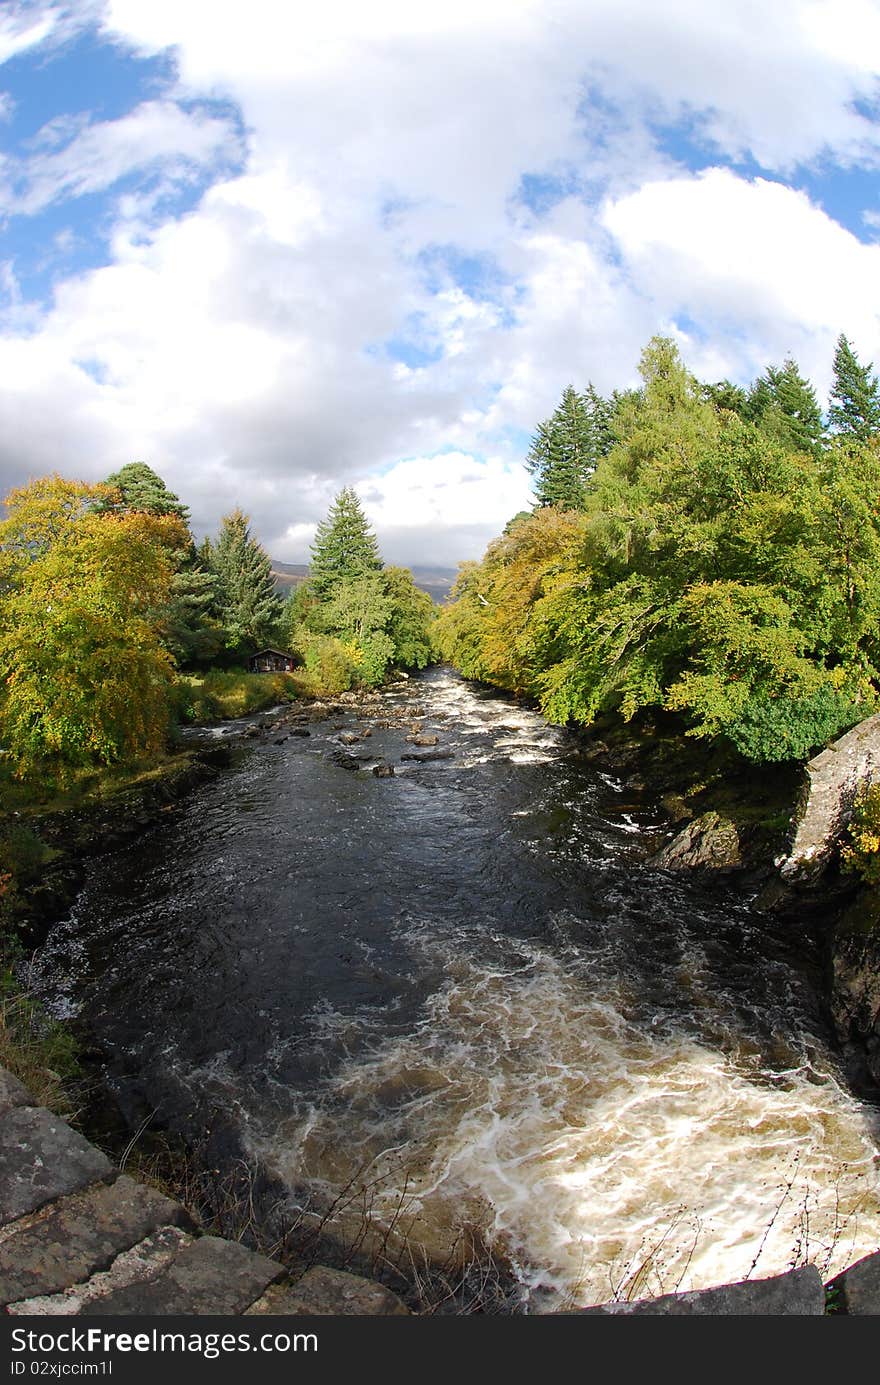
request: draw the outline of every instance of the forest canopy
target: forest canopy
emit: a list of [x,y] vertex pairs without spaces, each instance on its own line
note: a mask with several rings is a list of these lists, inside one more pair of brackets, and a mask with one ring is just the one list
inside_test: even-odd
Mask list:
[[467,676],[534,696],[551,721],[589,723],[603,710],[630,718],[647,707],[684,713],[691,735],[727,737],[742,754],[756,762],[801,758],[874,710],[880,688],[880,396],[877,379],[841,335],[835,356],[832,404],[824,423],[814,391],[791,358],[767,371],[747,391],[726,380],[703,385],[688,371],[671,339],[654,337],[640,358],[641,387],[601,399],[591,385],[581,394],[569,385],[554,415],[538,427],[529,456],[537,502],[491,544],[482,562],[464,565],[437,634],[443,654]]

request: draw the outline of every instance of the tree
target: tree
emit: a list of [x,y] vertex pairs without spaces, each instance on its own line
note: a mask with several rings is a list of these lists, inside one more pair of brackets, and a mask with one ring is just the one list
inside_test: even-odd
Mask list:
[[814,388],[800,373],[796,362],[789,356],[781,368],[772,366],[753,384],[748,397],[746,415],[759,426],[761,430],[791,451],[819,456],[824,432],[821,413]]
[[266,644],[275,637],[284,609],[283,603],[277,592],[269,558],[260,544],[250,533],[248,517],[238,508],[223,518],[220,534],[209,555],[210,569],[216,580],[216,612],[224,628],[227,647],[240,655],[250,648]]
[[597,456],[592,413],[587,399],[569,385],[564,391],[559,405],[549,418],[539,425],[526,458],[526,466],[535,478],[534,490],[538,506],[554,505],[562,509],[583,510],[586,496],[586,483],[594,468]]
[[405,668],[424,668],[429,663],[432,653],[431,631],[436,615],[436,609],[429,595],[415,586],[410,569],[389,565],[382,574],[385,594],[390,604],[390,613],[386,628],[393,645],[393,662]]
[[139,512],[160,515],[175,515],[188,530],[190,517],[188,509],[150,466],[142,462],[125,464],[121,469],[108,477],[105,484],[118,492],[119,498],[108,498],[99,505],[98,509],[119,513]]
[[173,575],[167,602],[161,617],[162,639],[177,662],[185,665],[211,659],[217,652],[222,642],[222,635],[213,616],[217,598],[217,581],[209,567],[199,556],[189,526],[189,510],[167,486],[163,479],[145,462],[129,463],[107,478],[105,485],[114,489],[96,507],[103,512],[121,514],[141,513],[174,516],[180,521],[181,537],[170,554],[173,566]]
[[314,543],[311,549],[310,588],[319,601],[328,597],[339,584],[367,573],[381,571],[382,562],[375,535],[370,527],[354,488],[344,487],[336,496],[326,517],[318,526]]
[[851,437],[861,443],[866,443],[880,435],[880,385],[876,376],[871,374],[872,364],[862,366],[845,335],[841,334],[838,339],[834,360],[834,379],[830,397],[832,401],[828,415],[830,424],[836,433]]
[[[6,690],[2,711],[4,741],[20,777],[51,770],[63,780],[78,768],[149,757],[161,750],[167,736],[173,663],[160,642],[153,615],[166,599],[172,573],[168,553],[181,524],[174,516],[118,515],[96,511],[104,488],[61,482],[47,478],[7,497],[8,518],[0,527],[0,551],[20,555],[22,534],[32,535],[31,559],[17,567],[2,603],[0,627],[0,669]],[[56,504],[52,517],[50,499],[54,492]]]

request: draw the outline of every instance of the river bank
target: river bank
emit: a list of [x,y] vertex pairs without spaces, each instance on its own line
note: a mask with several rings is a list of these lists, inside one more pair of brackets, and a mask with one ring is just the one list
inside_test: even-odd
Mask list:
[[[823,1093],[799,1077],[783,1077],[791,1070],[795,1052],[804,1055],[779,1029],[793,979],[779,972],[779,1000],[774,999],[773,969],[780,970],[777,953],[788,955],[793,938],[757,939],[750,922],[744,934],[733,902],[736,893],[737,868],[722,877],[733,909],[714,919],[712,897],[718,886],[684,892],[663,872],[652,872],[647,859],[667,842],[675,824],[666,809],[654,812],[651,803],[675,788],[660,783],[637,764],[628,776],[607,761],[591,765],[586,757],[617,752],[605,741],[605,748],[545,727],[528,711],[507,700],[474,695],[458,681],[444,681],[442,676],[392,692],[285,712],[244,728],[244,757],[225,775],[220,796],[207,783],[205,792],[196,791],[192,808],[157,816],[152,829],[145,829],[147,860],[123,846],[114,869],[140,875],[146,867],[149,873],[136,891],[140,902],[129,924],[127,890],[124,897],[113,890],[113,905],[94,895],[95,886],[106,877],[92,874],[88,910],[100,921],[95,938],[103,941],[84,972],[81,949],[95,927],[84,918],[67,925],[46,956],[41,985],[44,994],[57,996],[61,974],[70,975],[71,961],[76,956],[77,990],[86,999],[82,1023],[86,1028],[98,1022],[99,1040],[95,1055],[126,1111],[127,1140],[160,1099],[171,1128],[195,1130],[201,1121],[212,1142],[201,1147],[207,1158],[219,1152],[233,1169],[243,1152],[268,1171],[262,1189],[264,1206],[279,1205],[290,1197],[290,1174],[301,1157],[307,1166],[317,1155],[318,1145],[302,1147],[293,1093],[302,1082],[319,1084],[310,1098],[323,1111],[319,1145],[326,1152],[355,1137],[344,1134],[335,1117],[328,1126],[330,1094],[341,1080],[349,1095],[345,1098],[345,1110],[357,1112],[363,1102],[362,1119],[373,1107],[382,1112],[383,1129],[392,1130],[403,1118],[411,1139],[417,1110],[433,1110],[444,1091],[467,1093],[477,1125],[471,1135],[479,1141],[480,1103],[486,1104],[485,1115],[500,1117],[506,1143],[515,1128],[516,1106],[506,1105],[524,1080],[538,1085],[539,1099],[555,1122],[565,1111],[561,1130],[567,1140],[577,1141],[579,1164],[593,1157],[572,1125],[572,1103],[583,1099],[577,1095],[584,1060],[573,1051],[563,1059],[572,1068],[571,1078],[561,1075],[556,1084],[544,1085],[539,1077],[542,1060],[559,1064],[564,1050],[559,1047],[595,1033],[595,1026],[611,1002],[618,1017],[613,1020],[616,1029],[635,1004],[639,1012],[650,1003],[660,1035],[667,1034],[659,1050],[654,1039],[637,1027],[621,1030],[616,1045],[628,1033],[624,1049],[631,1078],[643,1070],[651,1084],[638,1099],[642,1122],[617,1132],[628,1158],[639,1156],[641,1133],[657,1140],[655,1120],[665,1121],[690,1090],[702,1104],[706,1099],[707,1068],[692,1039],[682,1047],[681,1019],[664,1009],[674,1002],[678,1013],[682,1001],[677,980],[675,996],[665,994],[664,974],[674,977],[687,956],[682,981],[687,980],[690,1007],[700,995],[698,1006],[687,1023],[701,1044],[724,1037],[725,1048],[742,1026],[735,1013],[746,1004],[750,1029],[759,1018],[752,1011],[750,963],[739,935],[751,954],[757,941],[765,950],[764,960],[755,959],[765,1007],[783,1007],[748,1045],[755,1045],[760,1067],[775,1050],[778,1074],[767,1088],[768,1077],[753,1076],[750,1058],[743,1069],[742,1037],[737,1038],[736,1074],[732,1088],[725,1077],[714,1098],[723,1106],[732,1101],[730,1134],[760,1091],[772,1094],[762,1119],[774,1123],[786,1108],[796,1132],[801,1119],[814,1120],[816,1097]],[[231,1045],[234,1068],[227,1073],[199,1058],[197,1085],[186,1074],[195,1059],[184,1056],[192,1041],[184,1034],[174,1042],[174,1069],[154,1049],[142,1026],[171,1034],[182,1023],[179,1010],[168,1010],[171,992],[163,993],[172,981],[176,993],[181,981],[169,978],[162,981],[172,959],[166,954],[169,940],[176,940],[174,970],[178,972],[191,947],[200,951],[207,941],[215,968],[219,962],[223,1009],[217,1010],[217,1036],[212,1046],[198,1043],[205,1053]],[[605,907],[586,915],[578,902],[591,879],[602,882],[600,895],[629,890],[643,878],[661,915],[652,921],[634,896],[624,913],[632,911],[632,949],[622,934],[623,952],[613,950],[600,972],[607,973],[609,992],[596,993],[596,963],[610,943]],[[502,1107],[483,1089],[479,1064],[500,1062],[479,1053],[478,1030],[471,1031],[471,1017],[498,1038],[515,1046],[534,1024],[539,1011],[545,1037],[534,1031],[510,1071],[510,1096],[503,1096]],[[388,924],[399,901],[411,912],[418,897],[420,924],[401,918],[401,960],[412,954],[421,959],[414,977],[420,980],[411,1005],[397,982],[371,979],[371,973],[403,976],[389,951]],[[139,989],[149,980],[142,975],[148,957],[160,986],[146,988],[142,1002],[134,992],[125,1003],[134,1009],[131,1023],[120,1030],[107,1007],[118,1007],[118,984],[101,960],[110,951],[127,974],[127,989],[138,975]],[[497,1258],[512,1250],[515,1272],[522,1274],[520,1236],[514,1204],[504,1210],[501,1184],[484,1192],[508,1221],[503,1233],[496,1228],[492,1241]],[[205,992],[208,973],[192,974],[186,984],[193,989],[190,1004],[197,1009],[202,1029],[213,1030],[214,996]],[[164,893],[172,883],[160,860],[172,850],[177,853],[174,890],[183,891],[180,903],[151,899],[160,878],[148,883],[158,867]],[[650,981],[643,972],[630,999],[620,992],[619,979],[637,964],[637,952],[656,956]],[[655,1106],[654,1082],[670,1062],[683,1085],[669,1108],[669,1098]],[[238,857],[243,852],[240,878],[257,888],[248,922],[243,917],[239,935],[237,903]],[[523,1127],[523,1158],[536,1158],[553,1124]],[[246,973],[240,959],[230,973],[217,949],[225,950],[227,934],[236,937],[235,954],[244,943],[249,953]],[[373,1014],[394,1018],[394,1030],[384,1048],[368,1037]],[[656,749],[667,736],[646,735],[638,762],[662,761],[671,749]],[[557,945],[549,953],[541,939],[560,932],[578,951],[563,965]],[[483,1235],[487,1208],[473,1195],[469,1203],[471,1226],[477,1240]],[[257,1005],[239,1039],[221,1016]],[[465,1130],[436,1132],[442,1145],[455,1136],[447,1157],[461,1162]],[[393,1180],[373,1189],[377,1215],[393,1206]],[[352,1227],[324,1225],[325,1243],[336,1234],[342,1253],[351,1244]],[[452,918],[464,920],[470,912],[483,921],[478,931],[448,933]],[[144,1083],[124,1056],[131,1044],[141,1054],[146,1072],[152,1074]],[[235,861],[235,880],[223,887],[223,904],[210,880],[218,870],[226,874]],[[360,997],[354,1009],[337,989],[349,973]],[[776,1102],[772,1086],[795,1082],[794,1096],[787,1106]],[[418,1244],[442,1235],[436,1217],[430,1235],[423,1222],[414,1228]],[[282,951],[276,955],[273,943],[263,963],[253,950],[269,948],[272,933],[281,928]],[[292,964],[293,991],[286,984],[276,1003],[271,990]],[[284,1057],[298,1052],[319,1066],[304,1068],[298,1058],[295,1076]],[[254,1183],[242,1180],[240,1206],[253,1205]],[[455,1037],[460,1057],[451,1069],[444,1036]],[[361,889],[370,889],[369,911],[379,929],[367,928]],[[472,963],[462,972],[466,954],[479,946],[479,969],[471,974]],[[247,1085],[230,1084],[233,1071],[243,1062]],[[266,854],[276,839],[285,852],[277,864]],[[541,911],[527,927],[517,918],[527,904],[529,912]],[[584,1234],[573,1202],[569,1221],[575,1234]],[[616,1102],[620,1078],[614,1078],[603,1100]],[[595,1089],[580,1119],[594,1121]],[[461,1067],[461,1056],[473,1045],[474,1069]],[[601,1227],[612,1209],[593,1208],[596,1226]],[[532,1255],[558,1255],[535,1239]],[[841,1119],[829,1106],[820,1119],[833,1125]],[[333,1175],[336,1187],[345,1188],[346,1170],[341,1167]],[[373,773],[383,763],[395,772],[385,780]],[[666,1164],[663,1143],[656,1148],[659,1173]],[[303,951],[295,936],[307,927],[308,947]],[[598,1053],[589,1061],[594,1086],[597,1062],[607,1060]],[[275,1116],[276,1097],[268,1108],[265,1099],[275,1091],[283,1102]],[[331,996],[333,1009],[316,1007],[322,994]],[[712,1282],[724,1277],[713,1273],[710,1255],[704,1273]],[[500,952],[494,961],[495,942],[484,931],[498,932]],[[268,893],[260,885],[261,875],[275,881]],[[230,816],[233,804],[240,804],[245,816]],[[292,812],[292,836],[281,825]],[[214,734],[228,754],[229,737]],[[500,856],[492,842],[507,836]],[[523,875],[528,870],[539,869],[533,884]],[[585,818],[583,794],[594,801]],[[283,882],[293,867],[294,890]],[[364,854],[368,850],[377,854],[371,868]],[[512,886],[520,899],[505,903]],[[450,990],[442,979],[459,975]],[[412,878],[413,863],[419,861],[420,877]],[[309,804],[316,784],[322,797]],[[247,1054],[258,1039],[258,1048],[252,1060]],[[248,1112],[247,1124],[241,1125],[239,1111]],[[493,1157],[508,1158],[499,1145]],[[323,1071],[335,1076],[328,1088]],[[364,1200],[356,1189],[350,1203]],[[190,891],[209,892],[204,901]],[[403,825],[410,842],[399,839]],[[432,840],[439,827],[443,843]],[[381,845],[372,841],[381,827]],[[279,865],[287,859],[289,864],[279,876]],[[315,973],[319,953],[326,958]],[[543,1197],[537,1182],[532,1195]],[[476,1184],[489,1172],[485,1164]],[[502,1059],[499,1080],[509,1060]],[[193,872],[207,847],[209,854]],[[437,744],[416,745],[437,737]],[[136,949],[131,968],[128,950]],[[367,1138],[367,1126],[355,1138]],[[253,1017],[268,1009],[267,1019]],[[484,822],[490,807],[491,828]],[[402,848],[400,869],[394,863]],[[376,960],[366,961],[372,947]],[[730,996],[718,1009],[719,997]],[[360,1215],[360,1205],[347,1209]],[[374,815],[388,816],[387,825]],[[235,1058],[239,1043],[247,1044]],[[363,967],[356,959],[363,950]],[[486,920],[488,908],[496,917]]]

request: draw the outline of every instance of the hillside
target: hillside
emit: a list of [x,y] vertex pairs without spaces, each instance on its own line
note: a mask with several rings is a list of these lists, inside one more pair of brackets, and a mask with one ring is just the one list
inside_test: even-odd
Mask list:
[[[434,601],[442,604],[447,601],[457,573],[454,568],[419,566],[410,567],[416,586],[431,596]],[[289,564],[271,559],[272,570],[276,585],[282,594],[306,580],[310,568],[305,564]]]

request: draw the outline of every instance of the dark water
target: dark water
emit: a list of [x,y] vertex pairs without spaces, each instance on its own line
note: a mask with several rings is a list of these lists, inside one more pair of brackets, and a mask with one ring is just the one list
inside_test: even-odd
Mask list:
[[[327,1201],[355,1178],[368,1179],[376,1219],[407,1213],[410,1235],[442,1255],[464,1222],[475,1223],[515,1261],[525,1286],[578,1302],[594,1301],[648,1264],[652,1290],[717,1282],[749,1272],[768,1274],[800,1258],[835,1267],[875,1247],[880,1233],[875,1133],[869,1113],[837,1081],[808,964],[733,894],[672,878],[642,864],[664,829],[649,808],[628,801],[626,787],[582,765],[570,736],[504,698],[476,690],[448,671],[436,670],[382,697],[373,722],[344,718],[350,730],[372,725],[373,736],[349,750],[398,762],[391,780],[345,770],[331,760],[340,718],[315,726],[311,738],[261,743],[135,845],[98,863],[75,910],[35,959],[36,982],[58,1011],[83,1015],[106,1056],[107,1079],[135,1124],[144,1111],[190,1135],[233,1120],[248,1147],[293,1187]],[[417,700],[454,760],[401,765],[406,725],[380,726],[383,716]]]

